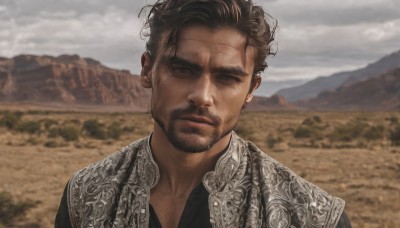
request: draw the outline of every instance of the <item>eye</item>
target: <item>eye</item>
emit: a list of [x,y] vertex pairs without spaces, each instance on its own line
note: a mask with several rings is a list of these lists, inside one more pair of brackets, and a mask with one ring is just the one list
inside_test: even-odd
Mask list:
[[191,68],[183,66],[173,66],[171,67],[173,72],[175,73],[173,74],[186,75],[190,75],[194,74],[194,72]]
[[242,82],[242,78],[238,76],[234,75],[224,74],[225,75],[220,75],[218,76],[218,80],[224,83],[238,83]]

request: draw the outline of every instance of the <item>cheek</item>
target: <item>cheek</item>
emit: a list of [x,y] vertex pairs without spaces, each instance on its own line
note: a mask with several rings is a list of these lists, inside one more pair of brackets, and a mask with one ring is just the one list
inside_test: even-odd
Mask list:
[[158,82],[154,83],[157,84],[153,87],[152,98],[152,102],[156,111],[162,112],[166,114],[172,111],[177,108],[177,106],[181,105],[182,101],[183,97],[184,99],[185,92],[182,86],[178,85],[170,80],[166,80],[166,78],[160,78],[159,77]]
[[248,93],[249,87],[250,87],[249,83],[243,83],[242,85],[234,87],[234,88],[223,89],[219,89],[217,94],[217,98],[219,105],[217,103],[217,106],[223,107],[220,111],[224,110],[227,114],[225,115],[230,116],[234,116],[239,115],[246,100]]
[[224,102],[224,115],[225,123],[236,122],[238,119],[240,115],[242,108],[244,104],[245,96],[239,96],[241,97],[237,97],[237,99],[230,99],[225,101],[227,102]]

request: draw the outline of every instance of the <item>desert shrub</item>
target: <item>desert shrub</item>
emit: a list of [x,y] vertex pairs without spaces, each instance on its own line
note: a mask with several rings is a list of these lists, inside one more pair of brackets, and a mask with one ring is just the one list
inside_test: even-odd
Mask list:
[[278,136],[279,137],[275,137],[271,134],[268,134],[267,139],[267,144],[269,148],[273,148],[275,145],[276,144],[282,142],[282,138]]
[[46,130],[50,129],[53,125],[58,125],[58,121],[57,121],[53,119],[46,119],[42,120],[44,124]]
[[94,119],[88,119],[90,120],[86,120],[83,124],[83,129],[86,134],[91,137],[98,139],[106,139],[107,137],[107,133],[105,129],[104,128],[103,124],[101,124],[98,120]]
[[395,125],[399,123],[398,117],[394,116],[393,116],[386,118],[387,122],[388,120],[390,124]]
[[316,115],[311,118],[317,123],[322,123],[322,118],[318,115]]
[[19,218],[24,216],[28,210],[36,206],[39,202],[30,200],[20,201],[16,202],[13,198],[10,193],[6,192],[2,191],[4,192],[0,192],[0,225],[3,225],[7,227],[12,227],[14,222]]
[[304,121],[303,119],[302,125],[310,126],[314,126],[314,125],[322,123],[322,120],[320,116],[316,115],[315,116],[308,118],[307,117]]
[[80,129],[76,128],[78,127],[70,126],[65,126],[67,127],[63,127],[59,128],[59,135],[66,141],[74,141],[79,139],[80,133]]
[[3,115],[2,119],[0,120],[0,124],[1,126],[5,126],[9,129],[15,129],[20,121],[22,117],[23,114],[20,112],[16,112],[12,113],[8,112],[5,112]]
[[399,146],[400,146],[400,124],[398,124],[394,129],[390,131],[390,133],[389,138],[392,144],[392,145]]
[[302,125],[310,126],[314,124],[314,122],[311,118],[307,118],[303,120]]
[[18,131],[22,132],[26,132],[30,134],[34,134],[39,132],[40,130],[41,125],[40,122],[36,121],[23,121],[18,124],[16,128],[17,128]]
[[27,141],[29,144],[34,145],[38,145],[39,143],[39,142],[36,138],[30,137]]
[[44,143],[45,148],[46,147],[51,148],[55,148],[59,146],[59,145],[56,141],[52,140],[50,140]]
[[66,123],[69,123],[75,125],[80,125],[81,123],[82,122],[78,119],[69,119],[71,120],[67,120]]
[[59,136],[60,134],[60,129],[57,127],[52,127],[54,128],[50,128],[48,131],[47,137],[48,136],[50,138],[55,138]]
[[108,137],[110,137],[114,139],[118,139],[121,135],[123,130],[122,131],[121,124],[117,122],[112,122],[110,126],[109,125],[107,133]]
[[309,127],[303,126],[299,126],[298,129],[297,127],[293,133],[293,136],[296,138],[308,138],[312,137],[313,133],[311,128]]
[[286,133],[287,132],[293,134],[293,133],[295,130],[295,128],[291,127],[282,128],[280,127],[277,129],[279,133]]
[[238,135],[245,139],[249,139],[249,138],[253,133],[249,128],[238,126],[236,126],[234,130]]
[[385,130],[384,126],[383,125],[379,125],[375,126],[370,126],[364,130],[363,137],[364,138],[367,140],[371,140],[375,141],[376,140],[380,140],[384,138],[385,136],[384,132]]
[[126,126],[122,128],[123,132],[130,133],[134,132],[135,128],[134,126]]
[[345,141],[347,142],[352,140],[353,138],[353,134],[351,130],[345,126],[339,126],[338,128],[337,126],[331,134],[329,134],[329,139],[332,141]]
[[361,137],[365,129],[369,127],[367,123],[364,120],[358,119],[350,121],[344,125],[338,126],[335,128],[331,134],[329,134],[329,139],[332,141],[336,141],[349,142],[353,140]]
[[324,132],[323,132],[326,127],[321,124],[322,120],[319,116],[315,115],[315,116],[304,119],[300,126],[297,127],[292,133],[294,138],[301,139],[309,138],[313,140],[319,140],[323,138],[324,136]]

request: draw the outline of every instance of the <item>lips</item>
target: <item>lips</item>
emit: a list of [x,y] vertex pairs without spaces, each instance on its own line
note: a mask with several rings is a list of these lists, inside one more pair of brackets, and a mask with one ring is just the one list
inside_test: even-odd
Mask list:
[[192,121],[194,122],[206,124],[211,125],[216,125],[214,121],[206,117],[200,116],[184,116],[179,119]]

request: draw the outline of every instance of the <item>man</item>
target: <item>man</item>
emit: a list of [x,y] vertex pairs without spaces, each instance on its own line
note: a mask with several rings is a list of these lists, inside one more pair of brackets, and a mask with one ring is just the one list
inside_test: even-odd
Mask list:
[[151,113],[155,121],[152,134],[146,138],[135,142],[110,156],[79,171],[72,176],[66,188],[56,220],[56,227],[350,227],[344,212],[344,201],[332,196],[310,183],[297,176],[291,171],[259,150],[255,145],[240,138],[232,131],[245,104],[251,101],[254,91],[261,82],[261,73],[264,69],[266,56],[270,53],[270,44],[274,36],[274,27],[267,23],[263,9],[245,0],[159,0],[151,8],[146,22],[150,30],[147,50],[142,57],[141,84],[152,90]]

